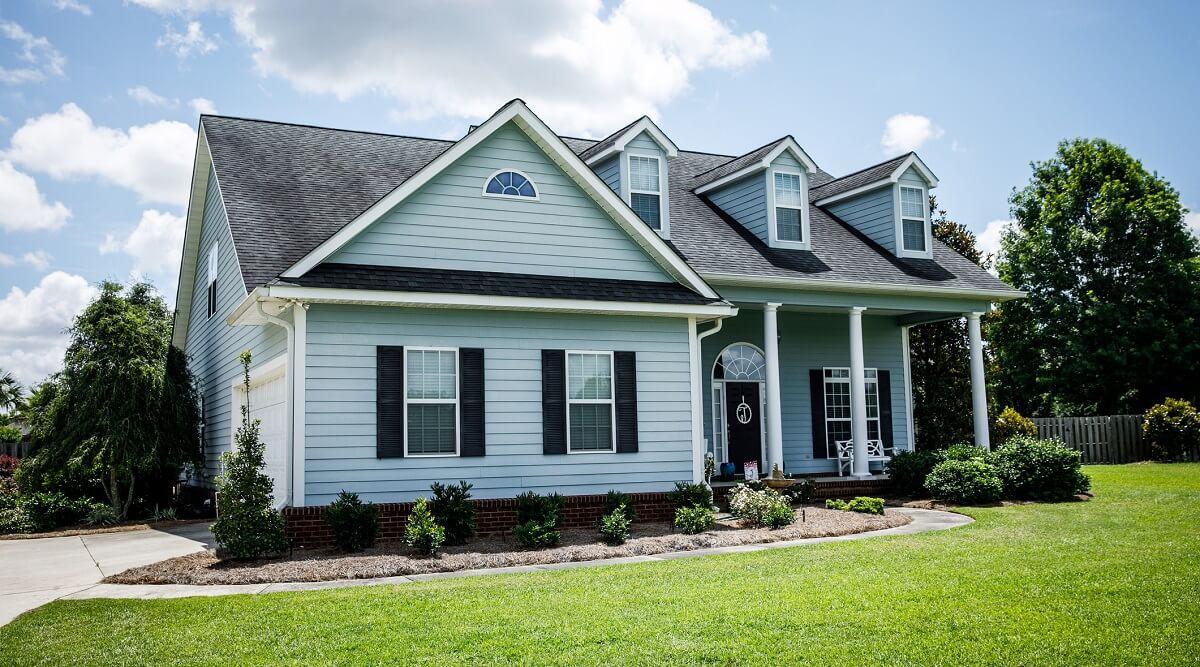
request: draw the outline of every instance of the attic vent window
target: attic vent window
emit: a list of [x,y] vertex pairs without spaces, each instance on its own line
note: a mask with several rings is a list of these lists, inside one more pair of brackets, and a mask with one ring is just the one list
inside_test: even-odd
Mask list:
[[536,187],[528,177],[519,171],[511,170],[503,170],[492,175],[487,182],[483,194],[487,196],[532,199],[538,199]]
[[902,237],[904,250],[923,252],[927,250],[926,243],[926,228],[925,197],[924,192],[921,188],[907,187],[900,187],[901,201]]

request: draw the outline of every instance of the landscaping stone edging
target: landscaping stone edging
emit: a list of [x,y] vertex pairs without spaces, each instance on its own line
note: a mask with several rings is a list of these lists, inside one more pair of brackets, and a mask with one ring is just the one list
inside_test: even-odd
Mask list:
[[907,508],[894,508],[913,518],[911,523],[899,527],[832,537],[821,537],[766,543],[762,543],[596,560],[444,572],[366,579],[349,579],[313,582],[267,583],[230,585],[130,584],[96,584],[60,598],[70,600],[105,598],[124,599],[154,599],[319,590],[350,587],[401,584],[452,578],[545,571],[669,560],[715,555],[751,552],[829,542],[854,540],[893,535],[903,535],[949,529],[973,523],[973,519],[964,515],[938,510]]

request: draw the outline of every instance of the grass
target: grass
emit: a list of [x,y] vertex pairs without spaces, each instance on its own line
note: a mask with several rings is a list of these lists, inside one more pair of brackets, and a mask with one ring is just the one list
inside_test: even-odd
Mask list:
[[155,664],[340,663],[448,664],[467,663],[646,664],[815,663],[834,664],[1196,664],[1200,628],[1200,464],[1089,467],[1097,497],[1089,502],[969,509],[978,522],[952,531],[668,562],[303,593],[148,601],[102,600],[54,603],[0,628],[0,664]]

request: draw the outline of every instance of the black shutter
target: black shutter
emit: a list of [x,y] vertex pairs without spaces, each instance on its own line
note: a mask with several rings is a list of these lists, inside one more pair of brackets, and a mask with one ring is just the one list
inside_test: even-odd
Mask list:
[[404,348],[399,346],[378,346],[377,353],[377,458],[403,457],[405,432],[404,425]]
[[567,454],[566,420],[565,350],[542,350],[542,406],[543,428],[543,454]]
[[877,375],[880,427],[880,433],[882,445],[885,449],[893,447],[894,443],[893,436],[893,418],[890,381],[890,371],[884,370],[878,370]]
[[616,419],[616,452],[621,453],[638,452],[637,395],[636,376],[636,354],[631,351],[616,351],[614,356],[615,403]]
[[828,459],[828,451],[825,418],[824,391],[824,369],[810,369],[810,384],[812,432],[813,436],[813,459]]
[[485,452],[484,360],[484,350],[480,348],[461,348],[459,352],[460,374],[460,420],[461,424],[460,445],[460,455],[465,457],[472,456],[483,456]]

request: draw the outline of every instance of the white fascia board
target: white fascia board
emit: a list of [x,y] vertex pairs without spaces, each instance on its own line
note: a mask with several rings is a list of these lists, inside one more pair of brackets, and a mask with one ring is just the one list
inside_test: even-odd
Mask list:
[[795,140],[789,136],[778,146],[769,153],[764,159],[764,163],[769,166],[779,155],[786,151],[791,153],[794,158],[802,164],[809,173],[814,173],[818,170],[818,166]]
[[589,158],[585,163],[590,166],[624,150],[626,145],[641,133],[646,132],[660,147],[670,157],[677,157],[679,149],[661,129],[648,116],[644,116],[617,138],[612,146]]
[[819,206],[823,206],[854,197],[884,187],[898,183],[901,176],[910,166],[915,167],[925,180],[929,189],[937,187],[938,179],[933,173],[916,154],[912,152],[892,173],[889,177],[872,182],[841,193],[816,200],[813,203]]
[[211,157],[203,124],[200,121],[197,136],[197,142],[192,174],[187,213],[185,217],[185,233],[176,292],[172,337],[172,345],[181,350],[185,348],[190,317],[202,227],[204,207],[208,184],[208,177],[211,167]]
[[1005,290],[914,286],[885,283],[879,283],[745,275],[741,274],[704,273],[705,278],[717,285],[802,289],[822,291],[952,297],[985,298],[996,301],[1005,301],[1027,297],[1027,293],[1019,290]]
[[855,197],[880,188],[892,186],[896,182],[890,178],[886,178],[860,186],[850,190],[831,196],[819,199],[813,202],[816,205],[823,206],[847,199]]
[[663,268],[681,283],[705,297],[719,299],[717,293],[653,230],[640,219],[625,202],[545,125],[519,98],[507,104],[476,129],[424,167],[393,191],[382,198],[282,274],[284,278],[302,276],[336,251],[505,124],[511,120],[610,215],[619,226]]
[[815,173],[818,169],[816,164],[799,145],[794,139],[788,137],[761,160],[709,183],[695,188],[694,192],[699,195],[719,189],[727,185],[769,168],[774,160],[785,151],[790,152],[797,161],[801,163],[810,174]]
[[936,176],[919,157],[915,152],[909,155],[907,159],[902,162],[892,174],[890,178],[891,182],[898,182],[901,175],[910,167],[915,167],[925,180],[930,188],[935,188],[938,184],[938,180]]

